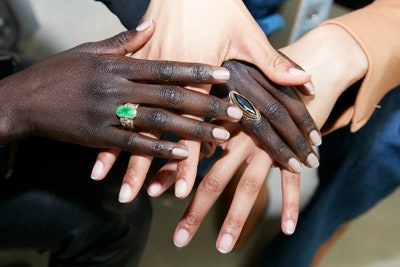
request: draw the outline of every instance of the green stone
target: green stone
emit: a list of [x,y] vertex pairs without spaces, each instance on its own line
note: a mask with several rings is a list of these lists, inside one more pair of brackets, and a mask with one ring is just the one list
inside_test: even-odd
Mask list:
[[123,105],[124,106],[119,106],[116,110],[116,114],[119,118],[120,117],[131,119],[134,119],[137,115],[137,111],[135,107],[131,106]]

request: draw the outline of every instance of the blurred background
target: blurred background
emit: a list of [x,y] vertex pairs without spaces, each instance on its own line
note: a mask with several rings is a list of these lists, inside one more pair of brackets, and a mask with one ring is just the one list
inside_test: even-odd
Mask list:
[[[18,50],[22,51],[30,60],[34,61],[67,49],[84,42],[105,39],[125,29],[115,16],[101,3],[91,0],[12,0],[8,1],[0,0],[0,45],[4,47],[13,46],[13,41],[18,40]],[[232,267],[249,267],[252,261],[267,240],[279,231],[280,201],[280,182],[276,170],[273,170],[267,180],[270,202],[262,221],[246,244],[241,250],[225,255],[218,253],[214,248],[219,226],[218,207],[212,210],[201,227],[199,232],[186,249],[176,249],[172,243],[173,231],[189,200],[176,200],[171,193],[152,200],[154,205],[154,213],[150,236],[140,267],[175,266],[201,267],[205,266]],[[398,227],[400,220],[397,214],[400,197],[400,193],[395,193],[366,214],[353,222],[348,230],[328,253],[321,263],[320,267],[342,266],[361,267],[400,267],[400,253],[397,245],[400,238]],[[29,251],[2,250],[0,254],[0,266],[16,262],[25,262],[34,267],[46,266],[47,255]],[[285,20],[286,27],[270,37],[271,42],[277,49],[288,42],[298,4],[298,0],[290,0],[282,7],[281,12]],[[306,169],[302,176],[301,192],[302,206],[306,204],[318,183],[315,170]],[[331,16],[336,16],[348,12],[343,8],[334,4],[331,10]],[[9,24],[10,15],[5,2],[9,3],[10,8],[18,23],[16,28]]]

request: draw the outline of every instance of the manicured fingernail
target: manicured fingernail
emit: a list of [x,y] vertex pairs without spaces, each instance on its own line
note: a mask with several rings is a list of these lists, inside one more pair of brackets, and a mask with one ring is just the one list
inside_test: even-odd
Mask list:
[[184,196],[186,193],[187,189],[187,185],[185,181],[184,180],[180,180],[176,182],[175,189],[175,195],[178,197]]
[[217,139],[222,140],[224,141],[229,139],[230,135],[230,134],[227,130],[218,128],[214,128],[212,132],[213,137]]
[[103,163],[100,161],[98,160],[96,161],[91,173],[91,179],[95,180],[99,180],[102,173],[103,173],[104,167]]
[[173,242],[175,246],[180,248],[186,246],[188,241],[189,235],[188,231],[184,230],[185,229],[181,229],[175,234]]
[[159,194],[161,190],[161,185],[158,183],[154,183],[149,186],[147,191],[150,196],[154,197],[159,196]]
[[131,196],[132,190],[131,192],[131,188],[129,184],[123,184],[121,187],[119,195],[119,202],[124,203],[128,202]]
[[293,170],[293,171],[298,172],[300,172],[302,167],[301,163],[296,159],[294,158],[290,158],[292,159],[289,159],[288,163]]
[[284,225],[286,233],[287,234],[291,235],[292,234],[294,233],[295,229],[295,224],[292,220],[288,220],[286,221],[285,221]]
[[319,166],[319,160],[315,154],[314,153],[310,153],[307,157],[307,161],[309,165],[313,168],[315,168]]
[[229,107],[227,110],[227,112],[228,116],[236,120],[240,120],[241,119],[243,115],[243,111],[240,108],[236,107]]
[[147,20],[143,22],[136,27],[136,31],[141,32],[139,31],[143,31],[150,27],[150,26],[152,23],[152,19],[148,20]]
[[315,93],[315,89],[312,83],[310,82],[307,83],[303,85],[311,95],[314,95]]
[[289,73],[295,76],[309,76],[311,75],[306,72],[297,68],[293,68],[295,67],[289,69]]
[[172,150],[172,154],[179,157],[186,158],[188,155],[188,151],[184,149],[180,148],[173,148]]
[[224,234],[221,239],[219,243],[217,248],[219,252],[220,252],[224,254],[228,253],[232,250],[233,244],[233,237],[229,234]]
[[230,72],[226,69],[217,69],[219,70],[214,70],[212,75],[214,76],[212,77],[218,80],[222,80],[225,81],[229,80],[230,76]]
[[310,132],[309,136],[314,146],[320,146],[322,143],[322,139],[319,133],[315,130],[314,130]]

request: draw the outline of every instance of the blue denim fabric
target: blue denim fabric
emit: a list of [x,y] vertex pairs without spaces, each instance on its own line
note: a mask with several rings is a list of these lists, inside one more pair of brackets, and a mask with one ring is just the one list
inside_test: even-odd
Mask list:
[[324,137],[324,144],[320,147],[321,163],[319,168],[320,184],[313,198],[301,214],[295,234],[291,236],[286,236],[280,233],[266,246],[260,261],[260,266],[266,266],[281,267],[286,266],[309,267],[318,248],[333,235],[340,226],[362,214],[396,190],[400,183],[400,86],[387,94],[380,104],[382,108],[376,110],[373,116],[363,128],[354,134],[350,132],[348,128],[341,129]]

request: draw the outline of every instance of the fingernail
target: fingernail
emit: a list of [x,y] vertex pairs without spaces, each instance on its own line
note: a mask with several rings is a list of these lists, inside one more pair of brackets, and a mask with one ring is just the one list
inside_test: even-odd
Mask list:
[[103,173],[104,167],[103,163],[100,161],[98,160],[96,161],[91,173],[91,179],[95,180],[99,180],[102,173]]
[[229,80],[230,76],[230,72],[226,69],[217,69],[219,70],[214,70],[212,75],[214,76],[212,77],[218,80],[222,80],[225,81]]
[[239,120],[241,119],[243,115],[243,111],[240,108],[236,107],[229,107],[227,110],[227,112],[228,116],[234,119]]
[[293,68],[295,67],[289,69],[289,73],[295,76],[309,76],[311,75],[306,72],[297,68]]
[[184,149],[180,148],[173,148],[172,150],[172,154],[179,157],[186,158],[188,155],[188,151]]
[[119,195],[119,202],[124,203],[128,202],[131,196],[131,189],[130,185],[125,183],[121,187]]
[[147,20],[143,22],[136,27],[136,31],[141,32],[139,31],[143,31],[150,27],[150,26],[152,23],[152,19],[148,19],[150,20]]
[[148,194],[153,197],[159,196],[159,194],[161,190],[161,185],[158,183],[155,183],[151,184],[148,188]]
[[175,189],[175,195],[178,197],[184,196],[186,194],[187,188],[186,182],[184,180],[180,180],[176,182]]
[[309,165],[313,168],[315,168],[319,166],[319,160],[315,154],[314,153],[310,153],[307,157],[307,161]]
[[311,95],[314,95],[315,93],[315,89],[312,83],[310,82],[307,83],[303,85]]
[[284,225],[286,233],[287,234],[291,235],[292,234],[294,233],[295,229],[295,223],[291,220],[287,220],[286,222],[285,220],[285,225]]
[[314,146],[320,146],[322,143],[322,139],[319,133],[315,130],[314,130],[310,132],[309,136]]
[[173,241],[175,246],[180,248],[186,246],[188,241],[189,235],[188,231],[181,229],[176,233],[174,237],[174,241]]
[[298,172],[300,172],[302,167],[301,163],[296,159],[294,158],[290,158],[292,159],[289,159],[288,163],[293,170],[293,171]]
[[230,134],[227,130],[219,128],[214,128],[212,132],[213,137],[220,140],[224,140],[224,141],[229,139],[230,135]]
[[224,254],[228,253],[232,250],[233,238],[230,234],[224,234],[219,243],[217,248],[219,252],[223,253]]

